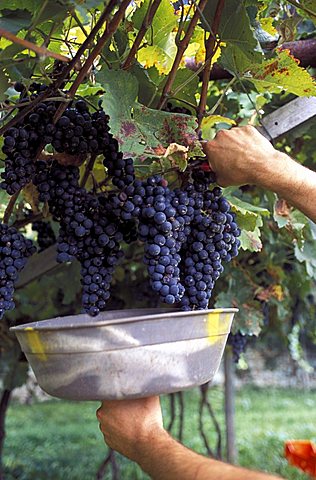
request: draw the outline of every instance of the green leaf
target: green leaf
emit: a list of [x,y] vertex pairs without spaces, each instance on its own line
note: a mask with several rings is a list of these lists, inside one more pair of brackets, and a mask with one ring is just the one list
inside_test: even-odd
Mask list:
[[[1,0],[0,7],[0,11],[7,10],[12,10],[12,11],[21,9],[21,1],[19,0]],[[36,6],[41,4],[42,2],[39,0],[26,0],[24,1],[23,2],[23,9],[30,11],[28,12],[33,12],[36,8]]]
[[[248,231],[249,232],[253,232],[257,228],[261,227],[262,223],[261,216],[269,216],[270,212],[265,208],[259,207],[244,201],[234,196],[229,193],[229,189],[224,189],[223,192],[224,195],[230,203],[233,211],[237,214],[237,222],[240,228]],[[247,242],[250,240],[248,238]]]
[[305,241],[303,246],[300,249],[299,245],[295,245],[295,256],[300,263],[305,263],[306,270],[308,275],[316,280],[316,242]]
[[[165,51],[168,46],[169,35],[178,27],[178,21],[176,16],[174,13],[174,8],[169,0],[162,0],[160,6],[159,6],[149,29],[146,34],[146,38],[150,45],[154,45],[159,47]],[[145,16],[149,6],[152,3],[151,0],[144,0],[141,7],[137,9],[132,18],[132,22],[137,30],[139,29]]]
[[15,34],[24,29],[28,27],[31,23],[31,19],[32,17],[29,11],[24,9],[16,9],[14,10],[8,9],[1,11],[0,22],[0,28],[1,28]]
[[259,228],[255,228],[253,231],[241,230],[241,234],[239,238],[241,243],[241,249],[246,250],[254,252],[258,252],[262,250],[262,248],[261,233]]
[[4,100],[5,100],[6,96],[5,93],[9,86],[9,79],[5,74],[3,70],[1,70],[0,73],[0,102]]
[[[186,101],[194,105],[196,105],[195,93],[198,87],[199,81],[199,77],[195,73],[190,70],[185,68],[178,70],[172,88],[172,90],[170,95],[172,98],[173,94],[177,99]],[[165,81],[161,85],[161,92],[164,87]]]
[[[221,41],[234,48],[235,52],[240,52],[248,58],[252,62],[260,61],[262,57],[261,53],[257,51],[258,43],[254,35],[253,29],[251,27],[248,15],[243,1],[237,0],[225,0],[218,33]],[[204,12],[204,17],[206,21],[202,21],[202,25],[206,30],[210,31],[213,21],[217,5],[217,2],[209,0]]]
[[0,373],[0,392],[6,389],[11,390],[24,384],[27,376],[28,368],[28,362],[19,362],[19,358],[21,354],[21,350],[19,345],[17,341],[14,341],[10,347],[8,344],[7,349],[1,352]]
[[171,143],[175,143],[193,148],[197,142],[196,126],[196,119],[188,115],[177,114],[173,114],[148,108],[137,102],[138,88],[137,80],[134,76],[127,72],[117,71],[109,71],[101,70],[97,77],[98,81],[102,84],[106,92],[102,97],[102,104],[105,110],[110,115],[110,125],[112,133],[118,141],[122,152],[129,156],[140,156],[142,160],[149,156],[156,156],[163,155],[165,150]]
[[215,305],[216,308],[225,308],[233,306],[238,308],[240,310],[236,315],[232,328],[232,332],[235,333],[239,330],[244,334],[257,335],[260,333],[261,327],[263,324],[263,315],[258,301],[253,300],[254,295],[253,286],[249,283],[249,279],[241,270],[234,268],[230,273],[227,287],[218,294]]

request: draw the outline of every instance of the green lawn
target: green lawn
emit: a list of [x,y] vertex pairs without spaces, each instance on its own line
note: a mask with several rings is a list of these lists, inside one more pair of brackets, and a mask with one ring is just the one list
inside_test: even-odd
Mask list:
[[[87,403],[77,403],[61,401],[50,401],[44,403],[25,406],[15,404],[10,407],[7,419],[7,435],[4,456],[7,480],[93,480],[98,466],[102,461],[107,451],[97,424],[95,413],[98,404],[93,402]],[[316,392],[303,392],[295,390],[245,388],[237,393],[236,419],[239,459],[241,465],[279,474],[288,479],[301,480],[307,478],[297,470],[288,466],[282,456],[284,440],[294,438],[308,438],[316,441]],[[205,453],[202,441],[197,432],[198,418],[198,395],[195,390],[185,393],[186,413],[184,443],[198,452]],[[119,461],[122,479],[133,480],[148,478],[135,465],[120,456]],[[221,424],[223,420],[222,411],[223,393],[218,387],[210,390],[210,398]],[[205,428],[212,440],[213,437],[210,419],[205,416]],[[168,398],[163,398],[163,406],[166,422],[168,419]],[[174,425],[174,432],[177,432],[178,423]],[[112,476],[108,473],[106,479]]]

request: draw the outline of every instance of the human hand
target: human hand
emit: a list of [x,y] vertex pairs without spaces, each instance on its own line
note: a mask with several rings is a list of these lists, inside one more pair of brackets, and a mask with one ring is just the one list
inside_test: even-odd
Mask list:
[[134,461],[138,462],[143,454],[145,448],[151,441],[157,437],[162,436],[166,433],[163,427],[163,421],[159,397],[150,397],[141,399],[112,401],[103,401],[101,406],[97,411],[97,417],[100,423],[100,428],[103,434],[104,439],[108,446]]
[[203,148],[211,168],[215,172],[218,184],[224,187],[235,185],[255,184],[260,186],[269,185],[269,177],[273,175],[274,162],[279,153],[264,136],[259,133],[255,127],[251,126],[243,126],[225,130],[219,131],[214,139],[203,144]]

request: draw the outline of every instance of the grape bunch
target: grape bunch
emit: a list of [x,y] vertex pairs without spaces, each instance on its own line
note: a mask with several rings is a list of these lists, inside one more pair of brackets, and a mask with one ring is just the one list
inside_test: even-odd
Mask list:
[[233,214],[229,213],[230,208],[219,187],[209,190],[210,184],[215,181],[212,175],[201,171],[193,174],[193,182],[188,185],[187,190],[190,200],[190,205],[193,210],[193,218],[190,224],[190,233],[182,248],[182,262],[181,266],[182,280],[186,290],[181,303],[184,310],[199,309],[207,308],[216,281],[224,270],[223,262],[229,262],[238,252],[240,231],[238,228]]
[[83,287],[82,303],[85,310],[91,315],[97,315],[100,311],[104,310],[110,295],[109,290],[115,267],[122,255],[120,246],[123,236],[117,225],[108,218],[98,198],[88,192],[83,188],[79,186],[79,168],[72,166],[63,167],[54,160],[51,164],[44,162],[37,162],[37,173],[34,180],[39,192],[39,200],[47,201],[51,212],[56,220],[60,223],[60,230],[57,242],[57,259],[60,263],[69,262],[76,258],[81,264],[81,280]]
[[18,279],[18,274],[22,271],[26,264],[27,258],[33,254],[36,250],[31,240],[27,239],[14,228],[0,222],[0,318],[2,318],[5,311],[14,309],[15,305],[13,299],[15,285]]
[[[166,182],[161,176],[153,176],[148,178],[144,185],[144,203],[141,210],[139,226],[139,234],[140,238],[145,244],[144,262],[147,266],[151,286],[154,291],[158,293],[162,301],[168,304],[178,303],[181,299],[184,293],[184,288],[180,281],[180,272],[179,265],[181,258],[179,254],[183,240],[185,236],[184,230],[186,222],[184,216],[187,210],[183,199],[179,199],[179,192],[172,191],[167,187]],[[185,192],[182,197],[186,197]]]
[[[55,129],[53,122],[53,118],[57,108],[54,102],[41,102],[21,121],[4,133],[4,144],[2,150],[6,156],[5,163],[5,170],[1,175],[2,179],[1,188],[6,190],[8,194],[12,195],[16,193],[33,179],[35,172],[35,165],[34,160],[41,143],[45,145],[52,142]],[[31,92],[30,96],[26,96],[24,87],[20,83],[14,87],[21,92],[20,101],[27,103],[33,100],[41,93],[46,90],[46,86],[35,83],[30,88]]]
[[238,363],[241,355],[245,351],[249,341],[250,336],[245,334],[244,336],[239,330],[236,334],[230,333],[228,337],[227,344],[231,346],[232,348],[233,355],[233,359],[235,363]]

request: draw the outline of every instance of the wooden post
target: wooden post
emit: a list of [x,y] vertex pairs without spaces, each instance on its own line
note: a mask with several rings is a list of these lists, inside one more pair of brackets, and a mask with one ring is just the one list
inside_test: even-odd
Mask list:
[[3,451],[5,436],[5,419],[7,410],[9,405],[11,393],[11,390],[4,390],[1,395],[0,402],[0,480],[4,480],[3,463]]
[[226,433],[226,447],[227,451],[226,453],[228,462],[233,464],[237,463],[237,452],[236,445],[235,424],[234,422],[235,418],[235,396],[234,373],[234,365],[232,351],[231,347],[226,347],[224,355],[225,384],[225,411]]

